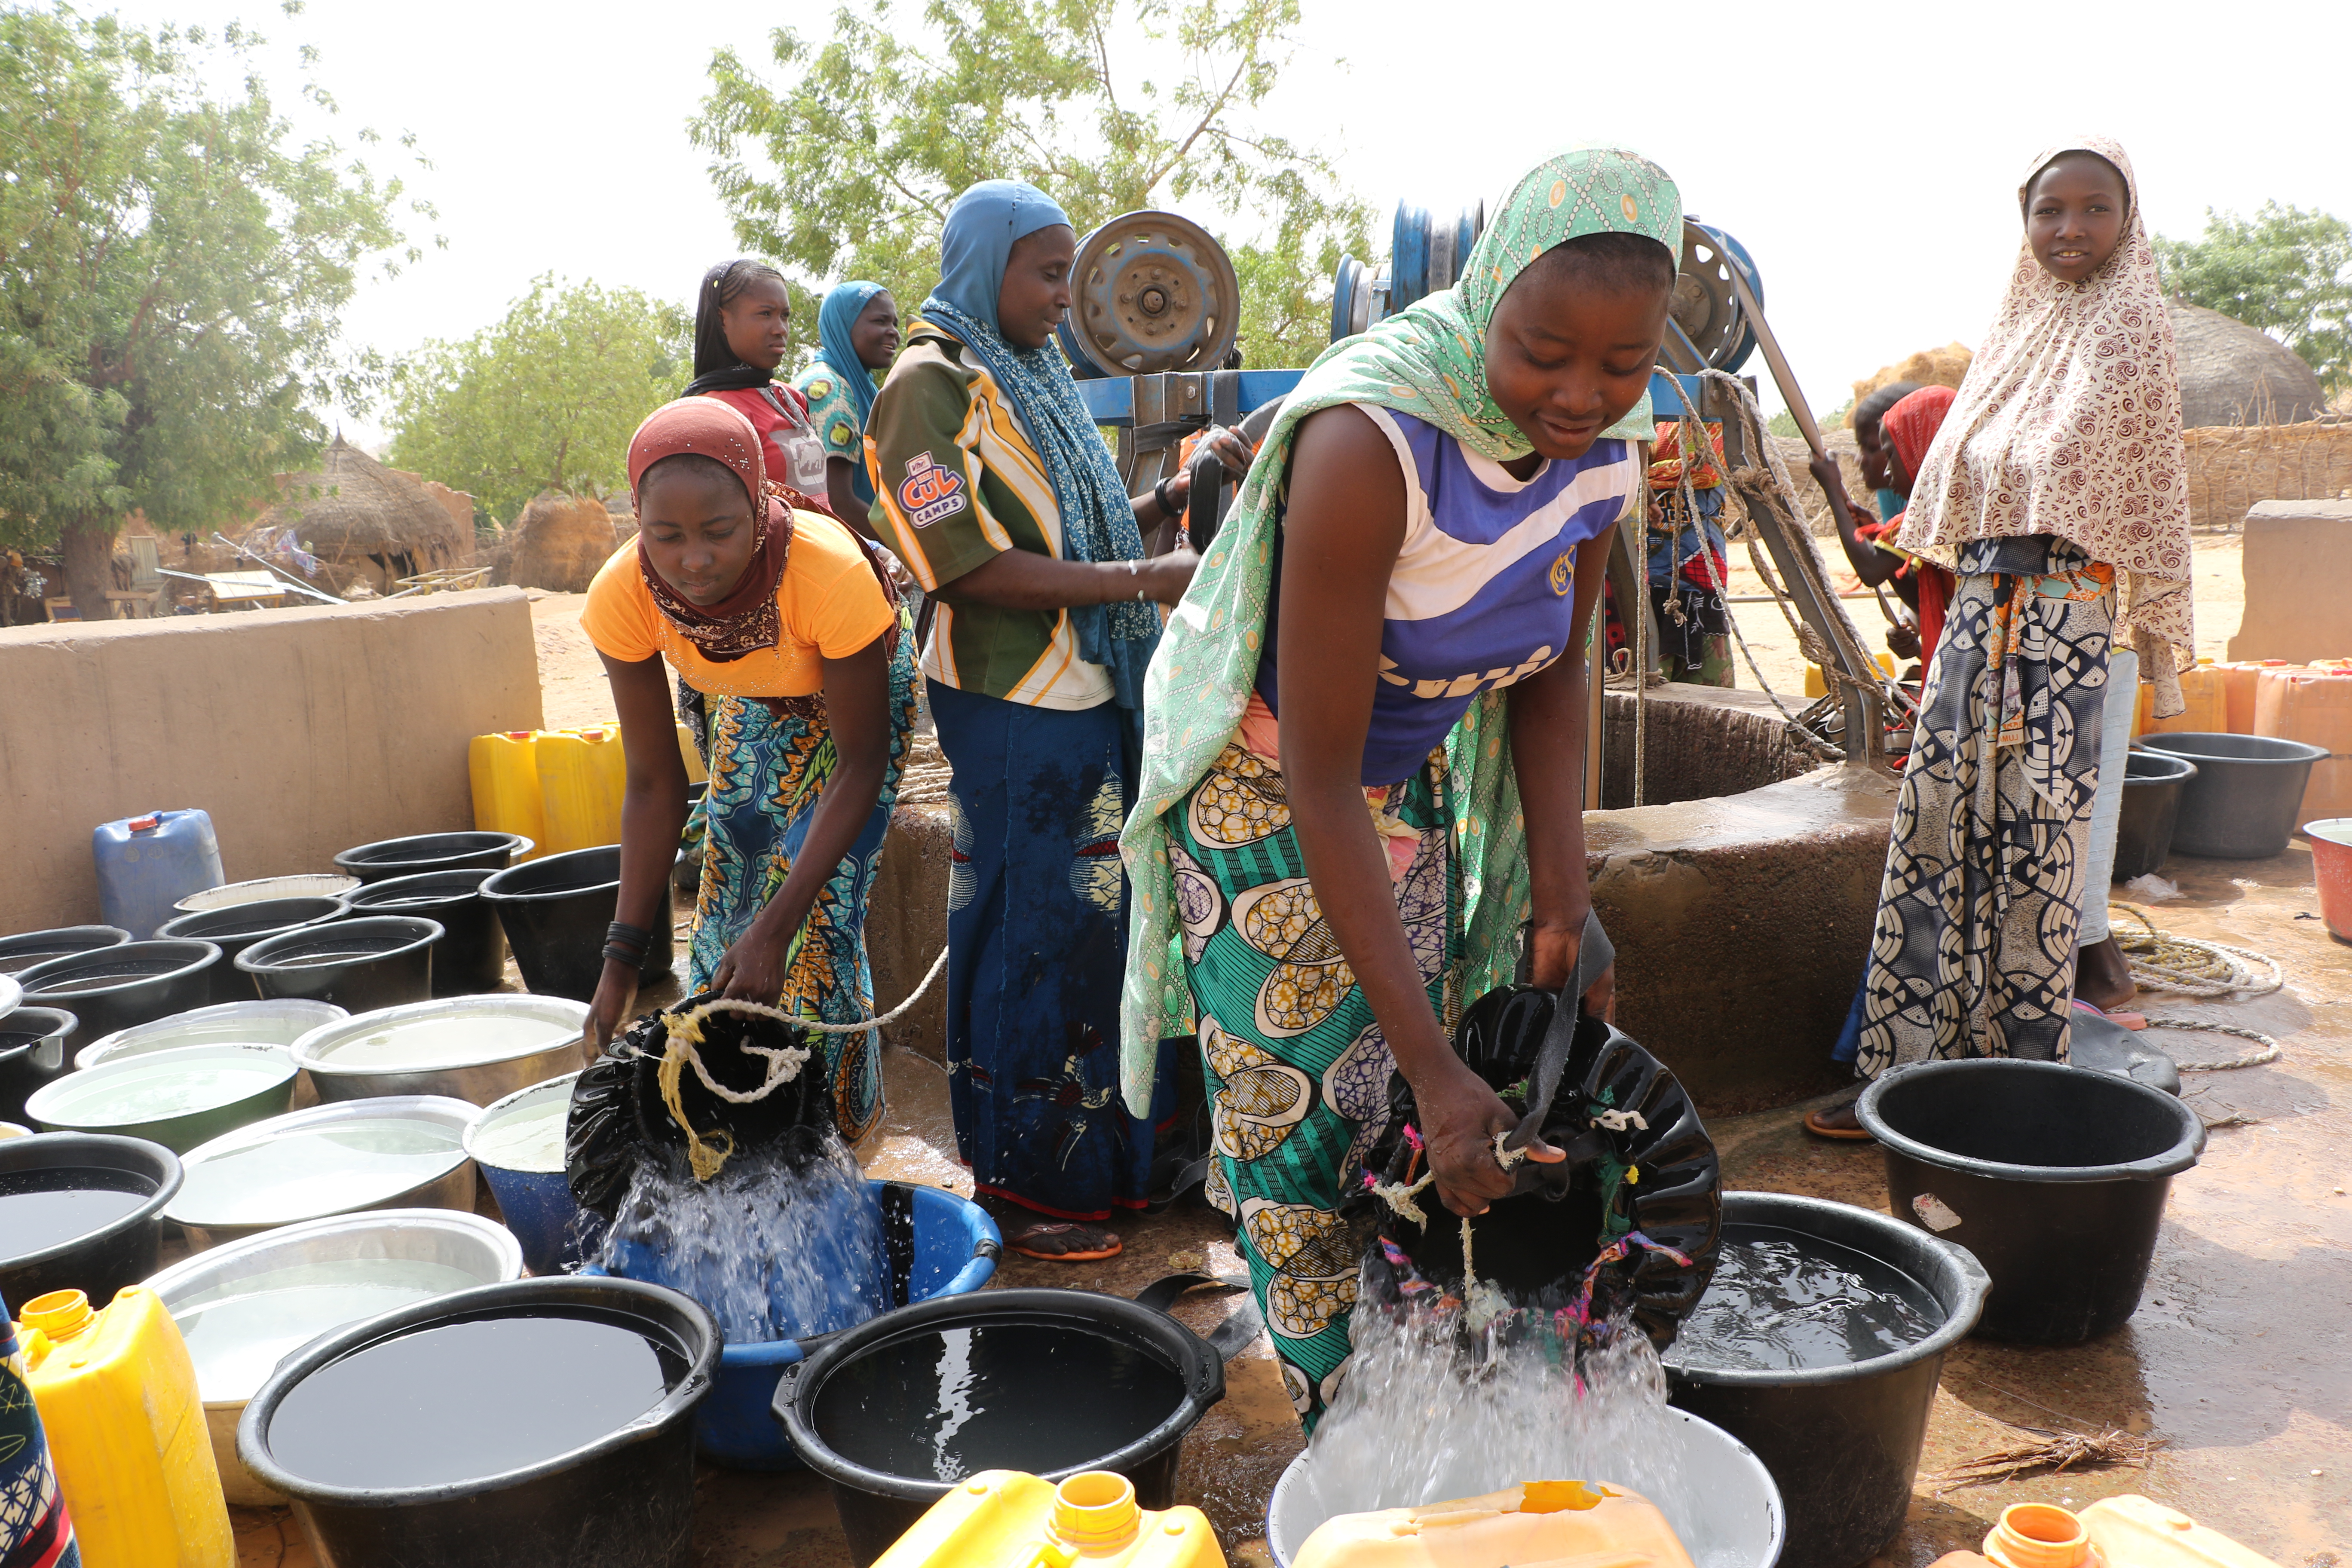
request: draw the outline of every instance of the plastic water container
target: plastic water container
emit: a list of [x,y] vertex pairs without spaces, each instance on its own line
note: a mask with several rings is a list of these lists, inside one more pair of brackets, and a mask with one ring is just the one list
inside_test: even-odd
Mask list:
[[1203,1513],[1189,1505],[1154,1511],[1139,1508],[1132,1482],[1110,1471],[1084,1471],[1058,1484],[1019,1471],[990,1470],[973,1476],[943,1496],[874,1563],[873,1568],[1225,1568],[1226,1560]]
[[[25,1363],[4,1300],[0,1302],[0,1410],[12,1413],[5,1426],[0,1426],[0,1445],[10,1436],[23,1439],[0,1462],[0,1495],[9,1499],[7,1510],[0,1512],[0,1562],[52,1564],[56,1568],[80,1568],[80,1558],[69,1510],[58,1484],[37,1407],[29,1396]],[[0,1131],[0,1138],[17,1135]]]
[[2225,722],[2227,732],[2250,734],[2256,733],[2254,724],[2257,689],[2261,676],[2267,671],[2301,668],[2281,658],[2224,662],[2217,667],[2222,671],[2225,699]]
[[181,912],[173,907],[182,898],[223,885],[225,879],[216,837],[208,813],[200,809],[158,811],[103,824],[93,830],[92,847],[104,923],[129,931],[136,942],[152,938],[159,927]]
[[57,1291],[26,1303],[21,1321],[28,1382],[40,1412],[62,1489],[87,1560],[95,1568],[114,1563],[149,1568],[230,1568],[237,1554],[191,1358],[178,1329],[154,1292],[134,1286],[118,1292],[110,1305],[96,1311],[79,1290]]
[[534,749],[539,731],[522,731],[474,736],[468,745],[468,765],[476,830],[513,833],[530,840],[534,847],[527,859],[548,851]]
[[[1829,689],[1827,678],[1818,665],[1808,662],[1805,668],[1805,694],[1811,699],[1827,695]],[[1899,667],[1894,654],[1881,650],[1873,657],[1888,679],[1899,679]]]
[[2324,750],[2328,755],[2312,765],[2296,823],[2352,816],[2352,670],[2290,667],[2262,673],[2257,689],[2252,734],[2303,742]]
[[2126,1494],[2101,1500],[2077,1513],[2052,1504],[2015,1504],[2006,1509],[1984,1541],[1984,1556],[2000,1568],[2278,1568],[2278,1564],[2183,1513],[2137,1495]]
[[2182,713],[2160,720],[2153,715],[2155,686],[2144,679],[2137,689],[2134,735],[2170,732],[2228,732],[2228,691],[2226,673],[2209,659],[2200,659],[2195,667],[2180,673],[2177,679],[2186,705]]
[[1485,1568],[1495,1563],[1642,1563],[1653,1568],[1690,1568],[1691,1559],[1663,1513],[1644,1498],[1615,1487],[1576,1480],[1525,1482],[1494,1493],[1413,1507],[1337,1516],[1322,1523],[1299,1548],[1291,1568]]
[[[468,763],[477,830],[515,833],[531,840],[537,848],[525,858],[619,843],[620,808],[625,784],[625,756],[618,726],[598,726],[573,730],[509,731],[475,736],[469,743]],[[675,728],[689,784],[708,778],[688,729],[680,721]]]

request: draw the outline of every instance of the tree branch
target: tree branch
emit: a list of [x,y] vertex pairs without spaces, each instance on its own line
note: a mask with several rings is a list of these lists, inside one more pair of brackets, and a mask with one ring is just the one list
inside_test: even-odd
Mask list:
[[1211,103],[1201,121],[1174,150],[1167,160],[1143,185],[1147,192],[1157,187],[1162,179],[1181,163],[1195,142],[1209,129],[1228,102],[1251,62],[1245,56],[1224,88]]

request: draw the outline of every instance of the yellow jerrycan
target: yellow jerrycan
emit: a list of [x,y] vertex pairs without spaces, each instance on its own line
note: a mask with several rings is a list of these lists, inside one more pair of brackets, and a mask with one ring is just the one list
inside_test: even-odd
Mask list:
[[1058,1485],[1023,1472],[992,1469],[970,1477],[940,1499],[875,1563],[872,1568],[1225,1568],[1225,1561],[1204,1514],[1191,1506],[1153,1512],[1139,1507],[1131,1482],[1112,1471],[1083,1471]]
[[521,731],[473,736],[468,745],[468,765],[476,830],[518,834],[532,841],[531,858],[549,852],[536,754],[537,731]]
[[1984,1542],[1984,1555],[2000,1568],[2279,1568],[2278,1564],[2182,1513],[2141,1496],[2127,1494],[2099,1500],[2078,1513],[2052,1504],[2016,1504],[2005,1509]]
[[2331,668],[2291,667],[2262,673],[2257,690],[2252,734],[2305,742],[2329,753],[2313,765],[2295,824],[2352,815],[2352,672]]
[[2138,686],[2134,735],[2167,732],[2228,732],[2228,674],[2210,659],[2200,659],[2194,668],[2179,673],[2178,682],[2186,705],[2182,713],[2162,720],[2153,715],[2154,686],[2144,679]]
[[546,835],[542,847],[551,854],[619,843],[620,817],[625,782],[625,752],[618,726],[541,732],[537,737],[535,752]]
[[234,1539],[191,1359],[176,1325],[153,1292],[133,1286],[119,1292],[110,1306],[95,1311],[80,1290],[56,1291],[26,1302],[19,1324],[28,1378],[88,1568],[231,1568],[236,1559]]
[[1692,1568],[1692,1561],[1659,1509],[1637,1494],[1603,1483],[1564,1480],[1525,1482],[1494,1493],[1416,1507],[1341,1515],[1323,1522],[1299,1548],[1292,1568],[1497,1568],[1505,1563],[1534,1568],[1555,1563],[1590,1563],[1592,1568]]

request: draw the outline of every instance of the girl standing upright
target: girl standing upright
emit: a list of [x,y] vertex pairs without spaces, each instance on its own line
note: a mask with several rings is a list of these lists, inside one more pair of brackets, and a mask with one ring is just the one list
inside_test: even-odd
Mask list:
[[819,310],[820,348],[816,358],[793,384],[804,398],[825,456],[825,494],[836,516],[871,536],[875,525],[870,514],[876,495],[866,467],[865,431],[877,395],[876,373],[887,372],[901,342],[896,301],[878,283],[852,279],[829,289]]
[[775,384],[774,373],[789,351],[791,307],[784,279],[772,268],[747,258],[709,268],[698,292],[693,377],[683,395],[713,397],[742,413],[761,437],[769,477],[805,495],[822,497],[827,493],[824,451],[803,395],[792,386]]

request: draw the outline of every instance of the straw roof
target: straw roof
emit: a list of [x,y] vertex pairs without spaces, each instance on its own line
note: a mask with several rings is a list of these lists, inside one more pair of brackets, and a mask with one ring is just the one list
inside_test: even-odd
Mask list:
[[467,563],[472,556],[473,540],[415,478],[386,467],[337,436],[314,470],[282,477],[280,502],[257,520],[260,526],[292,525],[304,546],[322,560],[347,563],[368,558],[383,567],[402,556],[410,573]]
[[2175,336],[2185,427],[2290,424],[2313,419],[2326,412],[2326,399],[2316,376],[2305,362],[2276,340],[2222,313],[2168,298],[2167,303]]

